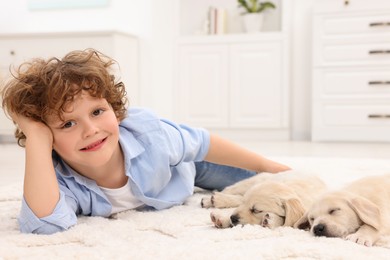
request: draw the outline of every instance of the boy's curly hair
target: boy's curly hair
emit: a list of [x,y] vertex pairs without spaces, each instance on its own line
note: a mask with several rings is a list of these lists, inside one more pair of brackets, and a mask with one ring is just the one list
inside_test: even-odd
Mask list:
[[[93,49],[87,49],[83,51],[72,51],[60,60],[54,57],[46,60],[39,58],[33,59],[20,65],[15,72],[12,79],[6,83],[1,92],[2,100],[2,106],[7,114],[15,113],[45,123],[49,115],[57,115],[60,119],[68,104],[82,91],[87,91],[92,97],[105,98],[112,107],[118,120],[125,119],[127,111],[126,107],[127,101],[125,87],[122,82],[115,82],[115,78],[111,71],[112,65],[117,64],[114,60],[103,54]],[[15,133],[19,146],[24,146],[26,137],[21,130],[17,127]]]

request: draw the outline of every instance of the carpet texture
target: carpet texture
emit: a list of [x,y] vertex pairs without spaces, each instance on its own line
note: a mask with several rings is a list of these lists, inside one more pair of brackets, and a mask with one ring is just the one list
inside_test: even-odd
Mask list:
[[[383,237],[375,247],[367,247],[337,238],[314,237],[305,231],[282,227],[272,230],[256,226],[239,226],[228,229],[215,229],[209,218],[210,210],[200,208],[200,199],[210,192],[199,190],[182,205],[167,210],[142,212],[128,211],[118,214],[116,219],[107,219],[99,217],[79,217],[79,224],[65,232],[47,235],[20,234],[16,219],[21,205],[22,183],[15,183],[0,189],[0,259],[390,259],[390,237]],[[293,157],[278,157],[273,159],[289,165],[295,169],[320,176],[332,189],[337,188],[350,181],[364,176],[390,173],[390,161],[381,159]]]

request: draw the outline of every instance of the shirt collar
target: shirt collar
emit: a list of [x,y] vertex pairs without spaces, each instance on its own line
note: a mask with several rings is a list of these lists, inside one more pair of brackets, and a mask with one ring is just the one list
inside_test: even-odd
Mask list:
[[56,173],[67,179],[72,178],[76,181],[75,182],[87,187],[92,190],[96,193],[101,195],[101,192],[95,181],[86,177],[81,175],[74,170],[60,158],[60,157],[53,149],[53,160],[54,166]]

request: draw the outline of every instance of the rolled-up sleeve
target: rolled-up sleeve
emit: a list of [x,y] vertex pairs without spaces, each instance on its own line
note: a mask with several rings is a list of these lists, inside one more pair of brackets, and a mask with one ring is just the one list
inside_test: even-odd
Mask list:
[[43,218],[39,218],[35,215],[26,202],[24,198],[23,198],[21,210],[18,220],[20,227],[21,232],[26,233],[51,234],[57,232],[66,230],[77,223],[77,217],[74,210],[67,202],[65,192],[60,189],[60,198],[52,214]]
[[181,124],[179,125],[172,122],[166,119],[162,120],[163,124],[163,128],[167,138],[167,145],[171,155],[170,162],[172,166],[176,165],[182,162],[203,161],[208,152],[210,143],[210,136],[209,132],[205,129],[201,128],[196,128]]

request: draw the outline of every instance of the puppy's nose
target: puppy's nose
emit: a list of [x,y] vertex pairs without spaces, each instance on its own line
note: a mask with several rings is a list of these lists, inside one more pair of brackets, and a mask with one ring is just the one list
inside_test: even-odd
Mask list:
[[231,215],[230,218],[231,222],[233,225],[237,225],[239,221],[239,216],[235,214],[236,215]]
[[322,224],[320,224],[316,225],[313,229],[313,232],[315,236],[325,236],[326,228],[326,226]]

